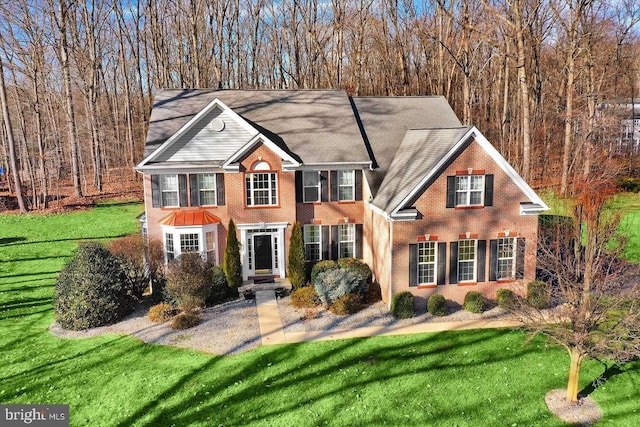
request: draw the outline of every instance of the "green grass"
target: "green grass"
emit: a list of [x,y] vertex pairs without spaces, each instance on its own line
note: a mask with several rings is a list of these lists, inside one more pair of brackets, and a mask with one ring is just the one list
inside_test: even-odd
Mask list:
[[[265,347],[231,357],[220,357],[188,350],[144,344],[132,337],[112,335],[89,339],[64,339],[51,336],[47,330],[53,319],[51,298],[56,274],[80,241],[112,238],[136,231],[135,216],[142,208],[135,204],[108,204],[89,211],[53,216],[0,216],[0,403],[69,403],[71,408],[71,426],[149,425],[257,425],[268,426],[293,425],[496,426],[500,425],[563,426],[544,406],[544,395],[549,389],[565,387],[568,359],[564,351],[548,346],[539,337],[528,343],[524,333],[501,330],[487,330],[348,340]],[[629,365],[626,372],[613,377],[592,394],[606,413],[600,425],[635,426],[640,416],[640,364]],[[582,386],[586,386],[602,372],[596,362],[586,362],[582,372]]]

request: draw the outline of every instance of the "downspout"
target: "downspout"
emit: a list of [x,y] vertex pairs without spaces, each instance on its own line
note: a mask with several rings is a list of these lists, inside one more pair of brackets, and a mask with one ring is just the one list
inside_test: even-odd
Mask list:
[[387,215],[387,219],[389,226],[389,258],[390,262],[389,275],[388,298],[388,310],[391,311],[391,304],[393,292],[392,293],[393,277],[393,232],[392,219]]

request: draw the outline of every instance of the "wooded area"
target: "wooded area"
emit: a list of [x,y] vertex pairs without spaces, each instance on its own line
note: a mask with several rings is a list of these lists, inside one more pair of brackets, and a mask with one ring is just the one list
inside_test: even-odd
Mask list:
[[[48,199],[64,185],[72,185],[76,197],[103,192],[105,181],[134,180],[133,167],[141,158],[154,91],[159,88],[216,88],[267,89],[342,88],[352,95],[445,95],[464,123],[476,125],[516,169],[537,188],[548,187],[570,193],[574,176],[586,176],[615,155],[616,162],[632,174],[638,154],[618,150],[614,143],[621,133],[620,118],[604,107],[630,102],[640,91],[640,3],[636,0],[330,0],[201,0],[131,1],[16,0],[0,3],[0,70],[3,74],[2,166],[14,192],[25,194],[25,207],[45,208]],[[18,169],[20,180],[8,172]]]

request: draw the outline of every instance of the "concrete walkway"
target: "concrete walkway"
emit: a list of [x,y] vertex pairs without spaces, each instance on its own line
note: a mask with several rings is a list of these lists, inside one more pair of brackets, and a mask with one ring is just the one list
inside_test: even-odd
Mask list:
[[274,290],[256,290],[256,299],[261,340],[263,345],[271,345],[289,343],[296,343],[308,341],[318,341],[390,335],[401,335],[431,332],[439,332],[453,330],[462,330],[488,328],[519,327],[523,325],[519,321],[510,319],[492,320],[486,319],[405,325],[397,325],[355,328],[346,330],[338,330],[295,332],[289,332],[285,333],[282,321],[280,317],[278,306]]

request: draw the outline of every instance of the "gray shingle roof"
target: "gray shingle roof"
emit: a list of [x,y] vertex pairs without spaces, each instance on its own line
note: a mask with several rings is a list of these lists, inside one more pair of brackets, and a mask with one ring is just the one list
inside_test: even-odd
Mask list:
[[150,124],[145,149],[145,158],[212,101],[217,98],[288,153],[305,163],[369,162],[370,160],[346,92],[338,90],[163,90],[157,93],[150,119]]
[[454,147],[472,127],[457,127],[446,129],[416,129],[408,130],[399,146],[380,187],[371,204],[390,214],[420,183]]

